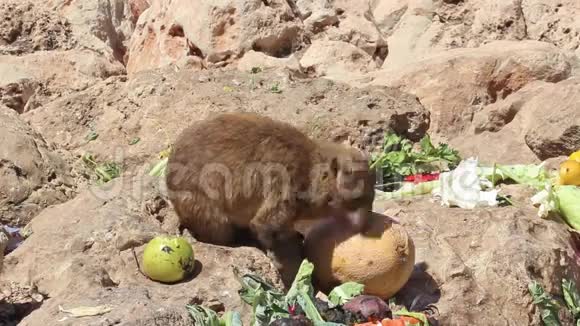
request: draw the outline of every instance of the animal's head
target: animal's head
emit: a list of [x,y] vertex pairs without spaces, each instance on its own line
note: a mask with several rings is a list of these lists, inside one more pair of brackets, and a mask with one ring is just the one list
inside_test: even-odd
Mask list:
[[362,231],[366,226],[372,212],[372,207],[375,196],[375,189],[376,175],[374,169],[370,168],[369,156],[354,148],[337,144],[333,144],[328,152],[328,162],[326,170],[324,174],[328,180],[325,184],[331,188],[328,194],[326,206],[332,215],[339,217],[347,218],[354,228]]

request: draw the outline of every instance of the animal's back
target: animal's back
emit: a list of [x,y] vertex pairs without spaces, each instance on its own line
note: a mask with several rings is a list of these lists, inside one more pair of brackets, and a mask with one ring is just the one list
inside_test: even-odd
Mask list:
[[[315,143],[293,126],[251,113],[228,113],[197,122],[182,132],[175,144],[169,159],[167,173],[167,182],[169,197],[184,226],[200,233],[207,233],[208,241],[215,242],[211,235],[220,227],[226,230],[225,224],[232,223],[243,226],[248,224],[263,201],[262,177],[266,167],[285,168],[290,184],[286,185],[290,189],[305,188],[312,164],[311,155],[316,149]],[[212,197],[207,195],[208,189],[215,192]],[[253,186],[248,187],[248,182],[254,182]],[[252,177],[248,177],[249,172],[253,173]]]

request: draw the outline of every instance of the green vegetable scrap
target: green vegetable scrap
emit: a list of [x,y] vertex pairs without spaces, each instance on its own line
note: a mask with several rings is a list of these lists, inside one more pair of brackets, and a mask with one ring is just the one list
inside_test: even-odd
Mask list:
[[[560,326],[561,322],[558,316],[558,312],[564,306],[557,302],[554,298],[545,292],[538,282],[534,281],[528,286],[529,291],[533,298],[533,303],[540,308],[541,317],[544,325],[549,326]],[[574,318],[574,325],[580,326],[580,294],[578,291],[576,284],[573,280],[562,279],[561,285],[565,306]]]
[[548,294],[544,290],[538,282],[534,281],[528,287],[529,291],[533,298],[533,303],[539,307],[541,312],[541,317],[544,325],[549,326],[560,326],[561,324],[558,317],[558,312],[560,308],[559,304]]
[[95,175],[97,184],[103,184],[108,182],[120,176],[121,172],[121,169],[118,163],[112,162],[107,162],[100,164],[97,163],[96,160],[92,154],[87,153],[82,156],[82,160],[88,168],[92,169]]
[[270,284],[257,276],[248,274],[241,275],[237,268],[234,268],[234,275],[242,287],[238,292],[242,300],[253,307],[253,316],[251,325],[261,325],[268,324],[275,319],[288,317],[289,315],[285,301],[284,294],[278,291]]
[[279,83],[277,82],[273,84],[270,88],[270,92],[275,93],[282,93],[282,90]]
[[580,325],[580,294],[577,287],[575,282],[572,280],[562,279],[562,288],[564,296],[565,301],[568,308],[574,317],[578,325]]
[[314,290],[311,281],[314,265],[307,260],[304,260],[301,265],[294,281],[286,296],[285,300],[288,307],[298,303],[302,308],[309,319],[315,322],[320,322],[324,321],[318,311],[314,302]]
[[91,141],[96,140],[98,137],[98,133],[94,132],[96,131],[91,131],[91,133],[90,131],[88,135],[87,133],[86,140],[90,142]]
[[[287,294],[283,294],[272,285],[261,278],[251,274],[242,275],[238,269],[234,267],[232,272],[242,287],[238,292],[243,302],[252,306],[253,312],[251,326],[269,325],[279,319],[288,319],[299,315],[311,321],[314,326],[346,326],[345,324],[325,321],[318,309],[312,283],[314,265],[306,259],[302,263],[292,285]],[[196,325],[205,325],[214,326],[219,322],[219,326],[241,326],[241,319],[236,312],[226,312],[219,320],[216,313],[208,309],[194,305],[186,306],[194,320]],[[353,282],[348,282],[334,288],[329,295],[328,307],[331,308],[342,305],[364,292],[364,285]],[[410,312],[404,309],[396,312],[396,314],[414,317],[423,321],[424,325],[430,326],[424,314]],[[302,311],[298,313],[300,307]]]
[[160,160],[154,166],[150,171],[149,174],[150,176],[159,177],[164,176],[165,174],[166,169],[168,161],[168,158],[172,150],[172,146],[168,146],[165,150],[161,151],[158,156]]
[[432,143],[429,135],[425,135],[420,142],[420,151],[413,150],[413,143],[408,139],[402,137],[394,133],[389,133],[385,137],[381,152],[373,155],[371,166],[381,171],[384,180],[400,180],[405,176],[445,170],[454,168],[461,160],[457,151],[451,148],[446,144],[440,144],[436,148]]
[[133,145],[137,144],[140,140],[140,137],[136,137],[132,139],[129,143],[129,145]]
[[422,326],[430,326],[429,322],[424,313],[409,312],[406,308],[403,307],[402,309],[393,312],[393,315],[400,316],[406,316],[415,318],[421,321],[422,322]]
[[221,326],[220,320],[216,312],[212,310],[199,305],[187,305],[186,307],[194,321],[194,325],[215,326]]
[[567,223],[573,228],[580,231],[580,187],[574,186],[559,186],[555,188],[555,192],[556,206],[558,211]]
[[526,185],[539,189],[544,188],[545,184],[553,178],[545,168],[543,163],[538,165],[533,164],[525,165],[521,164],[517,165],[501,165],[497,164],[492,167],[479,167],[479,175],[492,181],[494,185],[500,181],[508,181],[510,180],[519,184]]
[[335,306],[342,305],[354,297],[362,294],[364,289],[364,285],[354,282],[348,282],[334,288],[329,294],[328,298],[331,304]]

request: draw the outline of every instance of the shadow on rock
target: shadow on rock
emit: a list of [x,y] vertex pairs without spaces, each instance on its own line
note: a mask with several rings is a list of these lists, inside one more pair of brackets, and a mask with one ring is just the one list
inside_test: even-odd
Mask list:
[[403,304],[409,311],[420,311],[429,310],[433,308],[439,300],[441,296],[441,292],[436,282],[428,272],[428,265],[424,262],[420,262],[415,265],[410,278],[403,288],[396,295],[398,303]]

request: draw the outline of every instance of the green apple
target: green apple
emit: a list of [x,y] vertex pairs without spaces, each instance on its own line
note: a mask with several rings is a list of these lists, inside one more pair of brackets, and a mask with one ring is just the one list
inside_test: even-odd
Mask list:
[[193,271],[195,259],[193,249],[191,245],[184,238],[175,236],[158,236],[149,241],[145,248],[143,255],[143,273],[153,280],[165,283],[172,283],[180,281],[189,273]]

